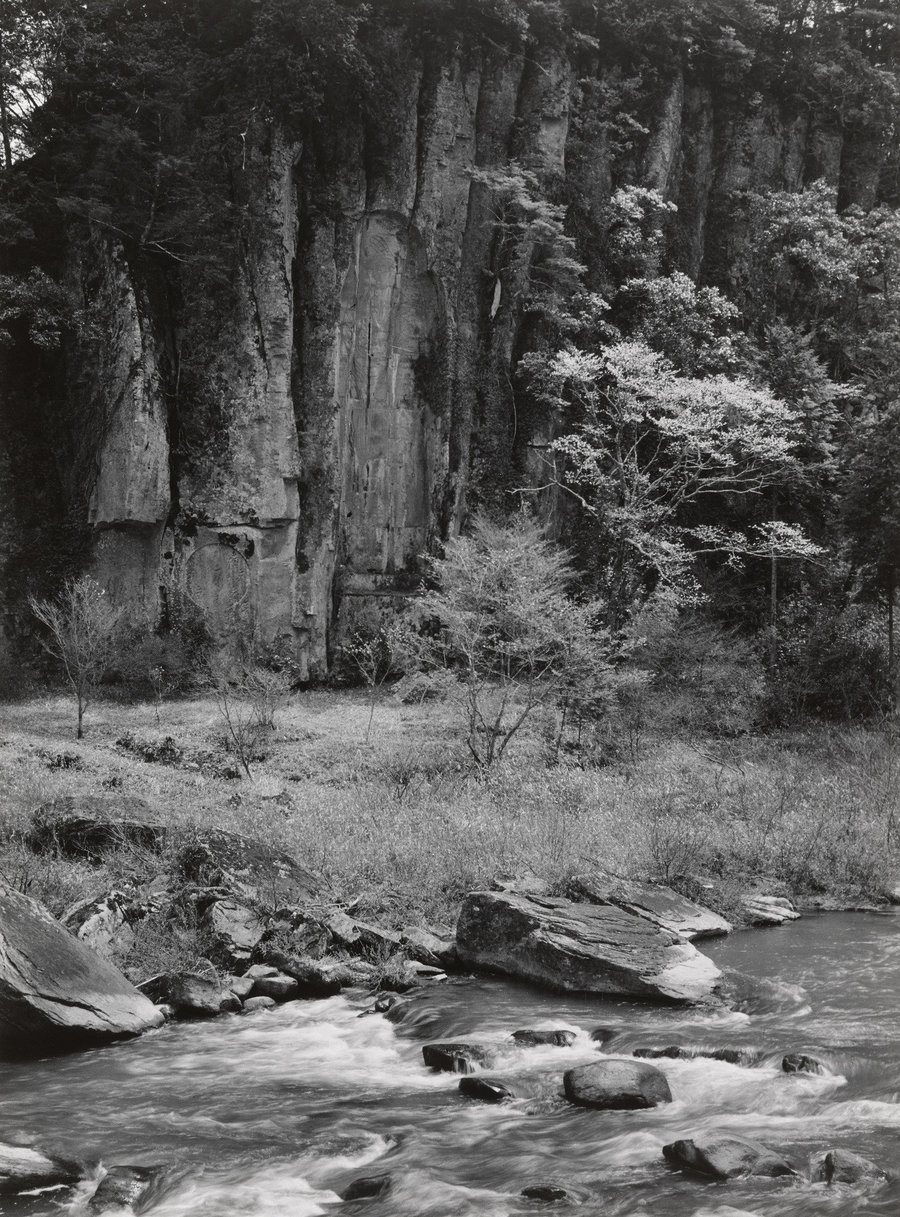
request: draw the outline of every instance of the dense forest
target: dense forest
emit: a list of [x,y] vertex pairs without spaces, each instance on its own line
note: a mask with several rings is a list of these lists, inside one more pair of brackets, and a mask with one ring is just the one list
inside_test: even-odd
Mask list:
[[[710,713],[763,696],[773,722],[810,714],[850,719],[891,712],[896,673],[893,617],[900,564],[900,17],[895,0],[370,0],[0,0],[0,311],[3,616],[7,653],[31,646],[27,595],[51,595],[66,577],[88,570],[129,610],[136,629],[190,648],[199,630],[246,633],[270,655],[288,656],[303,679],[326,675],[349,638],[373,639],[448,542],[478,521],[485,547],[527,535],[529,509],[572,554],[576,595],[608,642],[608,661],[676,682],[705,662],[728,674]],[[505,540],[484,521],[515,519]]]

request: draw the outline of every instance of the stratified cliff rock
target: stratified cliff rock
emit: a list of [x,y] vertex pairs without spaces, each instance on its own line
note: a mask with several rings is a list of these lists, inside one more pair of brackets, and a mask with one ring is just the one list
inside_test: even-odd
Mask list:
[[246,226],[228,288],[200,328],[191,314],[190,269],[169,268],[167,284],[148,274],[108,230],[71,227],[65,274],[83,300],[93,330],[66,350],[62,389],[44,410],[49,430],[66,437],[68,459],[58,460],[63,511],[87,530],[90,569],[152,626],[186,600],[220,636],[238,632],[287,647],[311,675],[324,673],[339,636],[376,621],[420,579],[421,555],[462,524],[472,505],[512,503],[504,491],[536,477],[547,421],[519,414],[513,386],[515,366],[536,330],[529,299],[530,238],[519,233],[514,256],[486,172],[524,166],[550,197],[564,205],[591,285],[603,284],[604,209],[617,185],[645,185],[678,207],[665,222],[665,262],[703,280],[720,281],[742,238],[730,218],[734,192],[748,187],[795,190],[823,177],[843,203],[874,204],[887,152],[874,141],[856,140],[828,114],[670,61],[647,81],[629,147],[615,146],[610,103],[620,75],[605,47],[592,58],[551,45],[523,49],[477,41],[399,55],[378,116],[324,125],[311,143],[260,116],[249,119],[233,174],[248,202]]

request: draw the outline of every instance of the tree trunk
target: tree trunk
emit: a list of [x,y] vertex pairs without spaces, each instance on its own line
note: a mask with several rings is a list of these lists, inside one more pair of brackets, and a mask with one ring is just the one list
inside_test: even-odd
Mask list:
[[9,121],[6,100],[6,64],[3,41],[3,34],[2,23],[5,18],[4,8],[0,5],[0,135],[2,139],[4,166],[7,172],[12,169],[12,160],[11,141],[9,131]]

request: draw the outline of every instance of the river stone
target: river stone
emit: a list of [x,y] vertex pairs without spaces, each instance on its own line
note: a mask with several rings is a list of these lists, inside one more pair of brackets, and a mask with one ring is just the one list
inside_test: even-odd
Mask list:
[[262,996],[271,998],[281,1003],[298,997],[299,987],[296,978],[283,974],[277,974],[273,976],[255,979],[251,996],[256,997]]
[[0,1194],[10,1194],[34,1188],[63,1184],[73,1184],[82,1177],[82,1171],[78,1164],[51,1157],[33,1149],[0,1143]]
[[380,1197],[388,1192],[392,1183],[392,1176],[387,1174],[377,1176],[361,1177],[353,1181],[344,1191],[341,1195],[341,1200],[348,1201]]
[[101,1180],[88,1205],[88,1211],[94,1213],[106,1212],[111,1209],[132,1207],[145,1196],[160,1173],[159,1167],[124,1166],[111,1166]]
[[684,897],[670,887],[617,878],[598,871],[573,878],[566,893],[573,900],[614,905],[645,919],[688,940],[693,940],[721,936],[730,933],[733,926],[718,914]]
[[254,983],[254,979],[249,976],[237,976],[231,975],[226,978],[225,982],[225,986],[229,991],[242,1000],[250,996]]
[[424,964],[451,970],[459,964],[455,939],[451,936],[439,934],[431,929],[411,926],[404,926],[401,931],[401,946],[410,958]]
[[884,1182],[888,1175],[876,1164],[861,1156],[846,1150],[839,1149],[827,1152],[812,1176],[814,1182],[853,1184],[872,1182]]
[[80,1048],[138,1034],[162,1024],[163,1018],[154,1007],[115,967],[68,933],[38,901],[0,886],[0,1056],[14,1056],[60,1049]]
[[778,1177],[797,1173],[787,1160],[760,1143],[735,1137],[723,1136],[713,1138],[701,1144],[689,1139],[678,1140],[663,1147],[663,1155],[670,1164],[681,1169],[721,1180],[751,1176]]
[[521,1195],[526,1198],[549,1203],[559,1202],[568,1199],[569,1195],[565,1189],[559,1186],[550,1184],[528,1186],[522,1190]]
[[782,897],[748,894],[741,898],[741,906],[745,920],[751,925],[763,927],[783,925],[785,921],[799,920],[800,915],[787,897]]
[[275,1007],[277,1003],[272,997],[260,996],[250,997],[243,1002],[243,1012],[249,1014],[261,1010],[269,1009]]
[[201,925],[214,942],[212,954],[216,961],[224,963],[230,967],[238,967],[249,963],[253,952],[262,939],[266,928],[264,918],[246,905],[233,898],[216,899],[205,912]]
[[821,1061],[814,1057],[803,1053],[792,1053],[784,1056],[782,1063],[782,1069],[785,1073],[792,1074],[802,1073],[818,1075],[826,1074],[828,1070]]
[[475,968],[507,974],[557,990],[642,998],[673,1003],[696,1003],[711,999],[722,975],[713,963],[681,938],[615,906],[576,904],[563,899],[506,892],[475,892],[464,898],[456,936],[461,960]]
[[112,961],[127,955],[136,938],[130,922],[145,915],[146,910],[139,908],[131,897],[119,891],[112,891],[103,896],[80,901],[66,910],[61,919],[63,925],[81,941],[103,957]]
[[222,988],[217,980],[196,973],[180,972],[160,974],[147,979],[139,985],[140,991],[157,1002],[169,1004],[174,1010],[176,1018],[191,1019],[214,1017],[223,1012],[228,998],[235,996]]
[[159,853],[166,842],[166,829],[156,822],[152,806],[141,798],[124,795],[81,794],[60,797],[42,805],[32,813],[30,829],[25,839],[31,850],[99,863],[109,854],[125,849]]
[[516,1097],[515,1093],[508,1084],[499,1079],[482,1075],[469,1075],[461,1078],[459,1085],[459,1092],[467,1097],[490,1103],[499,1103]]
[[422,1051],[425,1065],[437,1070],[465,1074],[474,1073],[478,1066],[489,1067],[494,1055],[485,1046],[463,1043],[436,1043],[423,1046]]
[[512,1038],[519,1044],[525,1046],[536,1046],[549,1045],[561,1047],[568,1047],[572,1045],[576,1038],[575,1032],[566,1029],[554,1030],[545,1030],[523,1029],[513,1033]]
[[736,1065],[750,1067],[762,1058],[758,1050],[748,1048],[744,1049],[722,1048],[709,1049],[675,1046],[662,1047],[639,1047],[634,1049],[632,1055],[641,1059],[709,1059]]
[[[324,999],[339,994],[342,989],[342,982],[327,965],[319,961],[288,954],[274,948],[265,948],[265,956],[276,968],[276,973],[281,973],[293,979],[297,984],[296,997],[303,999]],[[250,969],[249,975],[255,969]]]
[[566,1071],[563,1081],[566,1098],[578,1105],[601,1109],[633,1110],[653,1107],[673,1100],[665,1075],[655,1067],[627,1059],[613,1059],[588,1064]]

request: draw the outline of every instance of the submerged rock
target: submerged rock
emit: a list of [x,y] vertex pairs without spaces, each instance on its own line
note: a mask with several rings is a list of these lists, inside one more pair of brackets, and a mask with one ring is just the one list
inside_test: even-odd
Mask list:
[[524,1029],[514,1032],[512,1038],[518,1043],[525,1046],[551,1045],[561,1047],[568,1047],[572,1045],[576,1038],[575,1032],[566,1029],[554,1030],[544,1030]]
[[91,1213],[101,1213],[111,1209],[132,1207],[147,1194],[161,1173],[159,1167],[124,1166],[111,1166],[101,1180],[87,1207]]
[[436,1043],[423,1046],[422,1051],[425,1065],[437,1070],[465,1074],[473,1073],[480,1066],[488,1067],[494,1057],[491,1051],[482,1045],[462,1043]]
[[49,1156],[34,1149],[0,1143],[0,1194],[15,1193],[34,1188],[51,1186],[59,1184],[73,1184],[84,1176],[78,1164]]
[[462,961],[476,968],[507,974],[558,990],[640,998],[676,1003],[696,1003],[711,999],[722,975],[713,963],[689,943],[639,917],[611,905],[576,904],[563,899],[506,892],[476,892],[464,899],[457,930],[457,945]]
[[607,1110],[634,1110],[654,1107],[673,1100],[666,1076],[655,1067],[626,1059],[612,1059],[580,1066],[564,1073],[564,1088],[567,1099],[578,1105]]
[[813,1181],[829,1183],[850,1184],[884,1182],[888,1177],[886,1172],[875,1163],[850,1151],[840,1149],[828,1151],[813,1174]]
[[563,1201],[569,1198],[569,1194],[563,1187],[551,1184],[542,1184],[538,1185],[531,1185],[523,1189],[521,1195],[526,1198],[547,1203],[553,1203]]
[[758,1050],[747,1048],[719,1048],[707,1049],[672,1045],[663,1048],[651,1047],[639,1047],[634,1049],[632,1055],[640,1059],[709,1059],[742,1066],[752,1066],[762,1058]]
[[380,1197],[388,1192],[392,1184],[392,1176],[388,1174],[375,1176],[361,1177],[353,1181],[344,1191],[341,1195],[341,1199],[348,1201]]
[[721,1180],[752,1176],[778,1177],[797,1173],[787,1160],[761,1143],[740,1138],[723,1136],[713,1138],[701,1144],[689,1139],[678,1140],[663,1147],[663,1155],[671,1165],[680,1169]]
[[818,1075],[822,1075],[829,1072],[823,1063],[815,1057],[801,1053],[792,1053],[784,1056],[782,1063],[782,1070],[786,1073],[791,1074],[802,1073]]
[[506,1083],[497,1078],[487,1077],[483,1075],[470,1075],[462,1077],[459,1084],[459,1092],[467,1097],[490,1103],[498,1103],[512,1099],[516,1097],[514,1090]]
[[574,900],[613,905],[643,918],[688,940],[716,937],[728,934],[733,928],[729,922],[718,914],[694,902],[667,886],[622,879],[599,872],[573,878],[566,894]]
[[36,900],[0,887],[0,1056],[13,1056],[84,1047],[138,1034],[162,1024],[163,1016],[116,968],[71,935]]

